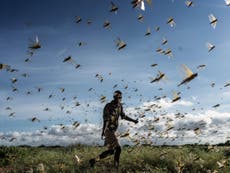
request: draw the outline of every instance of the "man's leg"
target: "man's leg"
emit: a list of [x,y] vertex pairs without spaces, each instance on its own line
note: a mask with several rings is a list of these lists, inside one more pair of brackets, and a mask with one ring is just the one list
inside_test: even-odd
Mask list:
[[[108,150],[103,152],[104,153],[102,153],[96,158],[90,160],[89,162],[91,167],[93,167],[97,160],[98,162],[99,160],[104,158],[110,155],[114,154],[114,150],[116,151],[118,156],[116,156],[116,158],[118,157],[118,163],[119,161],[119,157],[120,155],[119,148],[115,147],[118,146],[119,146],[119,144],[115,134],[115,131],[110,131],[108,128],[105,132],[105,143],[104,145],[108,147]],[[117,148],[117,152],[116,150]]]
[[119,166],[119,162],[121,150],[121,148],[122,147],[119,146],[115,147],[114,161],[114,165],[117,169]]
[[114,154],[114,150],[112,149],[108,149],[110,150],[107,150],[103,152],[96,158],[90,159],[89,162],[91,167],[93,167],[96,162],[107,157],[108,156]]
[[99,155],[99,159],[101,159],[105,158],[110,155],[114,154],[114,150],[112,149],[108,149],[110,150],[107,150],[103,152]]

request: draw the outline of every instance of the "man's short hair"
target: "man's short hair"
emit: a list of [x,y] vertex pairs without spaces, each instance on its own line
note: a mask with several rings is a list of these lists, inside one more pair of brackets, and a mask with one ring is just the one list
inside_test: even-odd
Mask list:
[[117,96],[121,96],[122,94],[123,93],[119,90],[117,90],[113,93],[113,97],[116,98]]

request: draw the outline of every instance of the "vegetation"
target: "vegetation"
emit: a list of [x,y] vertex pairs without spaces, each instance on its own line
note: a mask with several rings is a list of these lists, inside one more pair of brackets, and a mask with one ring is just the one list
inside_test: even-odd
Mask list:
[[[59,147],[47,147],[43,146],[39,147],[27,147],[29,146],[12,147],[0,146],[0,172],[3,173],[7,172],[24,173],[38,173],[50,173],[108,173],[112,172],[131,173],[194,173],[230,173],[230,147],[228,146],[189,145],[181,146],[137,146],[133,147],[127,146],[123,146],[120,161],[120,167],[118,171],[113,167],[113,156],[109,157],[96,163],[95,168],[90,168],[88,162],[89,159],[97,156],[107,148],[102,147],[75,145],[77,146]],[[75,155],[79,156],[80,160],[79,162],[75,156]]]

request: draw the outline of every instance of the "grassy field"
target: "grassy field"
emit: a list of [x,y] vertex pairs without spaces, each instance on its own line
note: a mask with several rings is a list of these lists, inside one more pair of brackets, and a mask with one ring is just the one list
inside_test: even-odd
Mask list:
[[[189,146],[191,145],[183,146],[141,146],[131,147],[127,146],[123,147],[120,160],[120,167],[118,171],[113,167],[113,156],[109,157],[96,163],[95,168],[90,168],[88,162],[89,159],[96,156],[107,148],[101,147],[95,147],[76,145],[78,146],[60,147],[0,147],[0,172],[31,173],[37,172],[44,173],[42,172],[63,173],[108,173],[112,172],[137,173],[147,173],[151,172],[156,173],[172,173],[176,172],[187,173],[230,173],[230,147],[226,146],[216,146],[214,147],[197,145]],[[74,158],[75,154],[80,158],[80,163]]]

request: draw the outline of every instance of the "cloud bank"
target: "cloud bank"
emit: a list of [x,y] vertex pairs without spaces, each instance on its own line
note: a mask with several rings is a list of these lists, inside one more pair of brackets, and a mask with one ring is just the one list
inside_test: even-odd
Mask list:
[[[222,113],[215,111],[209,110],[201,114],[177,114],[169,113],[163,116],[147,117],[140,118],[138,124],[134,124],[120,119],[120,125],[117,134],[121,145],[147,144],[158,145],[166,144],[171,145],[179,145],[193,143],[198,143],[205,144],[203,143],[216,144],[225,142],[230,139],[230,113]],[[103,141],[100,136],[101,134],[102,125],[96,124],[80,124],[77,128],[70,124],[65,125],[62,124],[58,125],[53,125],[47,129],[39,130],[32,132],[14,132],[0,133],[0,143],[7,146],[14,145],[20,145],[41,146],[39,145],[54,146],[56,145],[65,146],[76,144],[95,145],[103,146]],[[119,135],[129,131],[129,137],[121,138]]]

